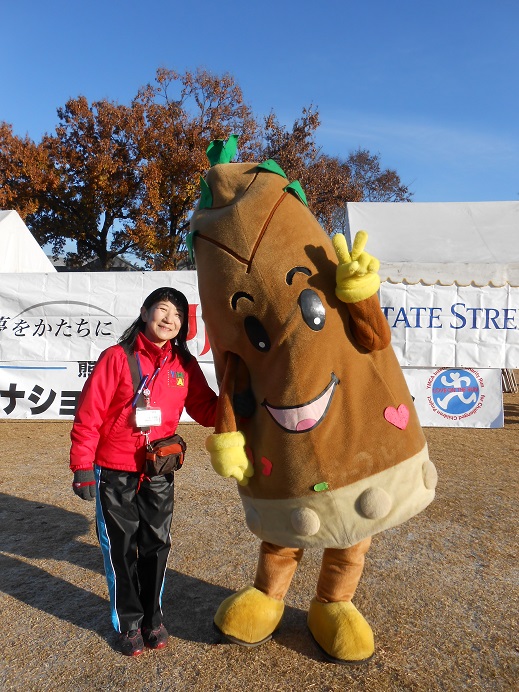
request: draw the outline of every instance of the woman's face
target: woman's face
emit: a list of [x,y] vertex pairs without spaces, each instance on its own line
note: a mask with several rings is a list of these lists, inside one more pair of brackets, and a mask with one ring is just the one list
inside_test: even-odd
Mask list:
[[144,334],[150,341],[162,347],[167,341],[176,337],[180,329],[185,317],[183,311],[168,300],[162,300],[155,303],[147,309],[143,307],[141,309],[141,317],[146,324]]

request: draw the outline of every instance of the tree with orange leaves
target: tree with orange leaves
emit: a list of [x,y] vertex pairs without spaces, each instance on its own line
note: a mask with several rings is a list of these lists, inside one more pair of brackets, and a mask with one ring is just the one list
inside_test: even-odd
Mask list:
[[20,138],[13,134],[12,126],[4,122],[0,122],[0,209],[6,209],[15,208],[23,218],[36,212],[39,206],[38,199],[39,191],[45,188],[45,181],[49,173],[49,163],[45,152],[28,137]]
[[165,270],[188,266],[186,240],[188,219],[201,193],[197,182],[207,169],[206,150],[211,141],[239,134],[239,160],[275,159],[292,180],[298,179],[306,193],[310,207],[329,234],[337,229],[347,201],[410,199],[410,194],[394,171],[381,171],[379,157],[359,149],[345,161],[323,154],[315,143],[315,133],[320,123],[317,108],[305,108],[290,130],[280,124],[273,112],[260,124],[243,100],[242,91],[230,75],[216,76],[203,69],[183,73],[159,68],[154,82],[140,89],[130,105],[121,105],[105,100],[89,103],[83,95],[70,100],[58,112],[59,122],[54,134],[46,134],[38,144],[29,139],[15,136],[10,125],[0,122],[0,208],[16,208],[41,245],[50,245],[55,257],[74,242],[76,249],[67,253],[67,264],[73,268],[97,257],[103,269],[109,270],[115,258],[126,253],[138,257],[147,269]]
[[230,75],[215,76],[202,69],[182,75],[170,70],[160,69],[157,73],[155,84],[141,89],[132,106],[139,115],[139,127],[135,134],[135,141],[141,156],[141,169],[142,195],[135,230],[139,243],[138,253],[153,269],[173,269],[186,257],[185,239],[188,229],[188,218],[195,205],[200,193],[198,182],[207,167],[206,148],[213,139],[226,139],[234,132],[239,132],[241,156],[245,156],[259,141],[259,127],[249,107],[244,104],[241,90]]
[[235,130],[241,134],[242,150],[246,153],[249,143],[257,144],[259,128],[249,107],[244,104],[241,90],[230,76],[217,77],[204,70],[182,73],[159,69],[154,85],[143,87],[129,107],[103,100],[89,104],[84,96],[69,100],[58,112],[59,122],[54,135],[45,135],[40,144],[14,136],[10,125],[0,124],[0,207],[17,209],[40,244],[50,244],[55,255],[60,254],[68,241],[75,241],[77,250],[66,255],[69,266],[80,266],[86,261],[99,257],[102,268],[109,269],[115,257],[128,253],[135,255],[150,269],[174,269],[186,255],[185,244],[188,217],[199,195],[198,178],[206,169],[205,149],[214,138],[226,138]]

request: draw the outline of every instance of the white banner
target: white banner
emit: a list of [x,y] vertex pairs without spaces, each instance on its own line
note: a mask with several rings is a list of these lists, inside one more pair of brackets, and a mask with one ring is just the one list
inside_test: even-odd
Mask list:
[[[216,390],[212,355],[202,319],[195,271],[176,272],[72,273],[40,274],[2,274],[0,302],[0,419],[72,419],[81,389],[88,374],[102,351],[115,343],[137,316],[140,306],[149,293],[160,286],[172,286],[185,293],[189,304],[188,345],[204,370],[210,384]],[[414,394],[422,425],[455,425],[488,427],[499,424],[502,408],[500,368],[519,368],[519,289],[507,287],[493,288],[383,284],[381,288],[381,305],[391,327],[394,349],[404,370],[409,382],[418,393]],[[476,402],[477,410],[451,412],[452,402],[444,410],[427,391],[427,383],[435,371],[425,369],[430,368],[463,368],[470,373],[486,368],[478,386],[486,391]],[[468,396],[473,404],[473,391]]]
[[425,427],[455,427],[498,428],[504,426],[504,416],[501,380],[501,371],[497,369],[476,370],[471,368],[441,369],[432,370],[427,368],[402,368],[421,423]]
[[0,298],[0,361],[60,361],[96,361],[102,351],[116,343],[126,328],[137,318],[144,299],[154,290],[162,286],[171,286],[185,293],[189,304],[189,324],[188,341],[191,352],[201,361],[212,361],[200,308],[195,270],[178,272],[128,272],[32,274],[0,274],[1,293]]
[[[404,368],[404,373],[422,426],[445,427],[502,427],[504,423],[500,370]],[[82,388],[96,361],[80,361],[76,362],[47,363],[43,362],[0,364],[0,419],[61,420],[72,420]],[[218,392],[213,364],[209,362],[201,362],[201,367],[211,387]],[[192,419],[184,412],[181,421],[188,422]]]
[[[0,361],[95,361],[103,350],[116,342],[125,329],[137,316],[140,305],[151,291],[163,285],[173,286],[185,293],[189,303],[189,344],[192,352],[202,361],[212,360],[201,314],[195,271],[167,272],[58,273],[52,274],[0,274]],[[402,366],[415,367],[438,367],[519,368],[519,287],[427,286],[383,283],[380,291],[381,307],[391,326],[393,346]]]
[[[89,374],[97,361],[59,362],[26,362],[0,363],[0,419],[18,420],[22,419],[39,420],[73,420],[79,396]],[[218,391],[213,363],[203,361],[200,365],[209,384],[216,393]],[[184,410],[181,418],[181,422],[188,422],[192,420]]]
[[448,286],[434,285],[430,286],[382,283],[380,291],[381,307],[391,327],[393,347],[402,366],[417,367],[452,367],[514,369],[519,367],[519,288],[507,285],[502,287]]

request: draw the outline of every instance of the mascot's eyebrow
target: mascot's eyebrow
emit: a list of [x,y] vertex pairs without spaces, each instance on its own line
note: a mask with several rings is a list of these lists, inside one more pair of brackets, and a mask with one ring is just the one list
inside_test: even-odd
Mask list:
[[286,277],[286,281],[287,285],[291,285],[293,280],[294,275],[299,272],[311,277],[312,273],[311,270],[305,267],[301,266],[297,266],[288,271]]
[[250,300],[251,302],[255,302],[254,301],[253,297],[249,294],[244,292],[236,292],[232,297],[231,301],[231,305],[234,311],[235,309],[236,311],[236,306],[238,301],[240,298],[244,298]]

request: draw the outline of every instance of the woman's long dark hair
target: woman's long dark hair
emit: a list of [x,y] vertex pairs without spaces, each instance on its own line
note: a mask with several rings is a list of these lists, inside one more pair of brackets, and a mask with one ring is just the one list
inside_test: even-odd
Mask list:
[[[147,311],[156,303],[162,301],[169,301],[183,312],[184,317],[181,327],[177,336],[171,340],[177,351],[182,362],[185,364],[191,360],[192,356],[189,351],[187,344],[187,337],[189,325],[188,314],[189,307],[187,299],[183,293],[171,287],[162,287],[153,291],[144,301],[143,306]],[[138,334],[145,331],[146,324],[140,315],[124,332],[117,343],[127,346],[133,352],[136,339]]]

